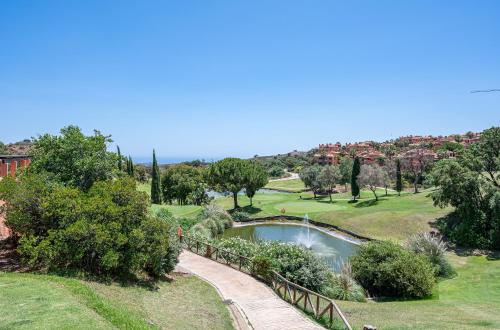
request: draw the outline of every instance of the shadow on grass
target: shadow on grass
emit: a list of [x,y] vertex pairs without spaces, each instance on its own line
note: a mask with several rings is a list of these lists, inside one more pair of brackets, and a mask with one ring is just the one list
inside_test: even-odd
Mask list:
[[246,206],[235,209],[230,210],[229,213],[233,213],[237,211],[240,211],[245,212],[251,214],[256,214],[262,211],[262,209],[254,206],[248,205]]

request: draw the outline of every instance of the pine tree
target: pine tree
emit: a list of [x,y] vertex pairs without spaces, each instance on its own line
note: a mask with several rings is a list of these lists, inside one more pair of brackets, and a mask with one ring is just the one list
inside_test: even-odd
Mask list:
[[398,193],[398,195],[399,197],[403,187],[402,185],[401,170],[401,168],[400,159],[396,159],[396,190]]
[[161,204],[161,198],[160,177],[160,173],[156,158],[155,152],[153,149],[153,154],[152,175],[151,196],[152,203],[157,204]]
[[352,172],[351,177],[351,193],[353,197],[354,202],[356,199],[360,194],[360,189],[357,180],[357,178],[360,173],[360,162],[359,157],[355,157],[353,164]]
[[118,168],[121,172],[123,168],[121,150],[120,152],[120,148],[117,144],[118,163]]

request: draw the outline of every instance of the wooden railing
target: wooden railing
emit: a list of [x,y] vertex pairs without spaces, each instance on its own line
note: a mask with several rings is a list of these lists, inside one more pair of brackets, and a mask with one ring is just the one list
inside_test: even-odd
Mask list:
[[[288,280],[278,273],[273,271],[271,286],[276,293],[284,300],[311,315],[319,321],[324,321],[330,325],[338,320],[344,325],[346,329],[352,330],[352,328],[343,314],[335,302],[331,299],[303,287]],[[251,272],[251,260],[248,258],[217,247],[210,244],[185,235],[180,235],[180,241],[183,247],[192,252],[228,266],[250,275],[254,276]]]

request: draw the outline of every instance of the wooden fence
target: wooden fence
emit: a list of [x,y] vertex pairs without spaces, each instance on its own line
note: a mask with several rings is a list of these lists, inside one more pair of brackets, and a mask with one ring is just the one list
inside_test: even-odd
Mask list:
[[[276,293],[284,300],[311,315],[317,319],[325,321],[331,325],[336,320],[340,320],[347,330],[352,330],[351,326],[335,302],[331,299],[303,287],[288,280],[278,273],[273,271],[271,286]],[[250,275],[254,276],[251,271],[251,260],[248,258],[217,247],[206,242],[201,241],[186,235],[181,235],[180,240],[183,247],[192,252],[228,266]]]

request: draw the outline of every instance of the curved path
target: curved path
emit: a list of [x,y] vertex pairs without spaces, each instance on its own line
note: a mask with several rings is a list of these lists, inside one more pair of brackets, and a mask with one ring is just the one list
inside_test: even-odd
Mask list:
[[183,251],[180,256],[178,265],[182,268],[206,280],[216,287],[224,299],[232,301],[245,316],[253,329],[279,330],[283,329],[292,330],[310,330],[324,329],[304,316],[292,306],[281,299],[268,287],[250,276],[224,265],[187,251]]

